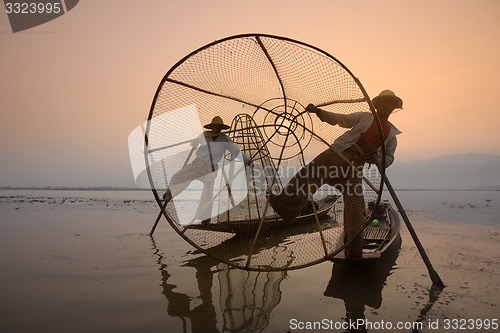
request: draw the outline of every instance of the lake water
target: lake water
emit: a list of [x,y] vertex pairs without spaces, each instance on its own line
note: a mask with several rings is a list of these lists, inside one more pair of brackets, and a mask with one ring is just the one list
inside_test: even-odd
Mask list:
[[[159,211],[149,191],[59,191],[9,190],[0,192],[0,332],[322,332],[364,331],[373,332],[418,332],[464,331],[449,325],[468,319],[468,332],[493,331],[491,324],[499,320],[500,280],[500,191],[397,191],[398,195],[435,268],[447,286],[443,291],[433,289],[427,271],[409,234],[403,226],[401,247],[376,264],[363,266],[343,265],[326,262],[304,269],[285,272],[250,272],[230,268],[198,252],[171,229],[165,221],[161,222],[153,238],[146,236]],[[343,326],[350,320],[363,324],[352,330]]]
[[[500,191],[458,191],[441,191],[407,190],[405,191],[397,191],[396,193],[405,209],[410,213],[414,213],[444,222],[451,222],[493,225],[500,225]],[[384,191],[384,198],[390,199],[390,194]]]

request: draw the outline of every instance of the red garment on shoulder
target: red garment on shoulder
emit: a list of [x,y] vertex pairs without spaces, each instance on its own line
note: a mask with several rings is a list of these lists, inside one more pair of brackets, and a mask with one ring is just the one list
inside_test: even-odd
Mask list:
[[374,119],[371,124],[367,131],[361,135],[361,137],[357,140],[356,144],[360,146],[364,151],[370,152],[374,152],[384,143],[388,136],[391,128],[391,124],[386,120],[380,120],[383,134],[383,142],[381,139],[376,121]]

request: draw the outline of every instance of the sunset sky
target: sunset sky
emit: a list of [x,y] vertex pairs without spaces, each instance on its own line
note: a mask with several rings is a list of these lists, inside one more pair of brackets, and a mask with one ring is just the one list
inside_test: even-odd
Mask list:
[[172,1],[84,0],[68,13],[43,25],[13,34],[5,12],[0,13],[0,42],[1,52],[0,73],[0,186],[134,186],[127,148],[129,132],[146,120],[157,84],[172,65],[190,52],[208,43],[229,36],[244,33],[263,33],[289,37],[319,47],[339,59],[360,79],[370,96],[375,97],[382,89],[391,89],[404,100],[404,109],[390,118],[401,131],[396,158],[401,161],[429,159],[440,155],[473,152],[500,155],[500,108],[497,98],[500,94],[500,1],[489,0],[415,1],[335,1],[331,0],[291,1],[256,0]]

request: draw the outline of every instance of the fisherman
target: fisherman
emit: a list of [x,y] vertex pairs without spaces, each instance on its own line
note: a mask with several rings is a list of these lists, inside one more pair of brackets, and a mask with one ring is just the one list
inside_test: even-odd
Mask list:
[[[363,221],[365,208],[362,190],[362,170],[365,163],[380,163],[382,158],[381,153],[381,145],[385,144],[386,149],[385,166],[392,164],[397,143],[396,135],[402,133],[387,120],[395,109],[402,109],[403,101],[390,90],[384,90],[372,100],[382,127],[384,142],[381,142],[378,126],[372,114],[367,112],[360,112],[349,114],[341,114],[323,110],[311,104],[306,107],[306,111],[313,113],[322,121],[334,125],[350,129],[337,138],[331,146],[316,157],[293,177],[278,195],[270,194],[269,201],[274,210],[282,217],[285,222],[291,222],[304,210],[310,197],[324,184],[334,186],[342,192],[344,197],[344,221],[355,221],[359,224]],[[361,231],[358,227],[352,227],[346,237],[350,240]],[[361,245],[358,245],[351,256],[359,256],[362,250]]]
[[205,221],[211,217],[213,192],[214,181],[217,175],[218,164],[223,157],[226,151],[231,152],[231,161],[241,154],[244,164],[251,166],[251,161],[246,155],[242,154],[237,145],[225,134],[220,132],[231,127],[225,124],[220,116],[215,116],[210,123],[203,127],[209,130],[204,132],[190,143],[192,148],[196,149],[196,158],[191,162],[182,168],[171,177],[169,187],[164,194],[163,197],[165,204],[171,200],[186,189],[193,180],[200,180],[203,184],[203,189],[200,202],[195,215],[195,220],[190,224],[199,224]]

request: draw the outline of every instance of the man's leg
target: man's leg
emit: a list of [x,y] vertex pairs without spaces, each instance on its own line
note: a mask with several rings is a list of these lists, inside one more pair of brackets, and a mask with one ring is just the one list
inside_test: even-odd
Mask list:
[[202,161],[195,159],[194,161],[188,164],[182,168],[178,171],[171,177],[169,186],[163,196],[164,201],[167,202],[171,200],[187,188],[191,182],[199,177],[204,174],[204,166]]
[[[345,164],[345,160],[329,148],[319,155],[312,161],[295,175],[284,188],[280,194],[276,195],[271,194],[269,197],[269,202],[278,215],[282,217],[285,222],[290,222],[303,212],[307,205],[308,199],[323,185],[330,182],[334,179],[340,178],[339,171],[341,165]],[[346,150],[345,157],[350,159],[351,153]]]
[[365,221],[365,205],[362,184],[362,179],[358,175],[358,168],[350,166],[346,166],[344,172],[346,176],[345,180],[339,184],[343,195],[344,209],[344,242],[350,244],[345,248],[346,257],[357,258],[362,257],[363,241],[361,232]]
[[203,184],[203,188],[199,204],[197,210],[195,214],[195,218],[199,220],[204,221],[211,218],[212,212],[213,203],[214,199],[213,200],[214,192],[213,194],[214,182],[217,175],[216,173],[210,173],[200,178]]

